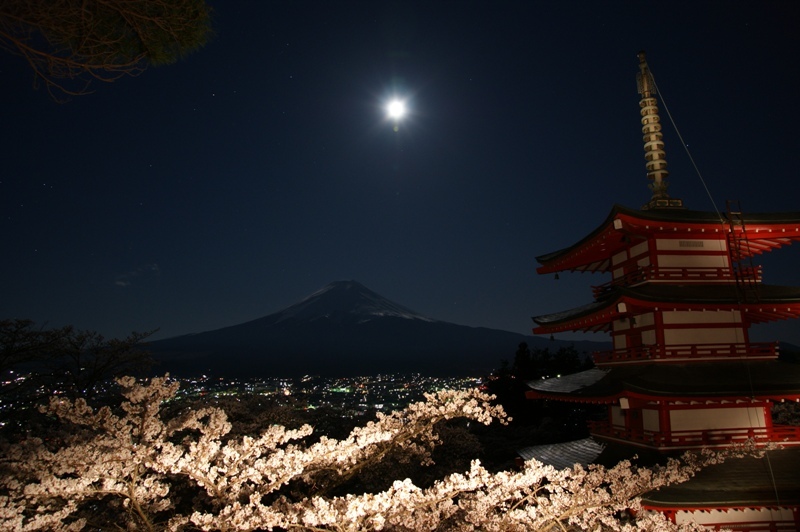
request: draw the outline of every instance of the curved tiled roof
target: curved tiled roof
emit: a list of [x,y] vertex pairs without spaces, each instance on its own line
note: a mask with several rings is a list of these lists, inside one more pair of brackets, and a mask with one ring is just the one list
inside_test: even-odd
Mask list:
[[647,364],[613,367],[607,370],[594,369],[563,377],[529,382],[528,386],[539,396],[577,400],[590,400],[616,397],[628,393],[632,393],[650,396],[681,397],[717,397],[752,396],[765,398],[800,397],[800,365],[773,360],[765,361],[734,360],[730,361],[698,362],[689,364]]
[[560,470],[573,467],[577,464],[585,467],[594,462],[606,446],[590,438],[585,438],[580,440],[526,447],[518,451],[520,457],[527,461],[533,459]]
[[[680,305],[688,305],[699,310],[703,308],[712,308],[716,305],[742,305],[746,308],[753,308],[748,312],[758,313],[763,305],[777,305],[784,304],[797,306],[800,301],[800,287],[771,285],[757,285],[758,302],[740,303],[740,296],[734,284],[690,284],[684,285],[647,283],[633,287],[613,287],[601,299],[590,304],[558,312],[532,317],[533,321],[538,325],[545,327],[563,324],[582,318],[587,318],[600,313],[604,310],[609,310],[605,318],[597,319],[598,323],[609,323],[618,316],[614,306],[621,300]],[[792,317],[800,312],[800,308],[787,310],[787,316],[765,316],[751,321],[756,322],[770,321]],[[584,327],[575,327],[578,331]]]
[[[542,266],[538,270],[543,273],[574,269],[584,271],[606,271],[610,265],[607,257],[626,246],[618,236],[626,234],[615,230],[615,220],[620,218],[642,230],[650,222],[694,226],[720,226],[729,227],[731,221],[726,213],[720,213],[677,209],[661,210],[638,210],[615,204],[610,213],[602,223],[586,236],[570,246],[535,257]],[[743,213],[733,220],[735,224],[743,223],[748,229],[747,233],[753,244],[752,253],[759,253],[788,243],[792,240],[800,240],[800,212],[779,212],[775,213]],[[789,225],[787,233],[769,233],[770,226]],[[763,238],[762,245],[757,245],[756,241]],[[759,233],[759,229],[765,232]]]
[[593,368],[588,370],[573,374],[549,379],[531,381],[526,384],[532,389],[545,392],[570,393],[594,385],[605,377],[609,371]]
[[668,486],[646,494],[642,498],[642,503],[647,508],[679,507],[683,509],[717,507],[742,507],[800,505],[800,485],[797,481],[797,474],[800,469],[800,449],[791,449],[767,451],[768,458],[761,459],[754,457],[730,458],[721,464],[710,466],[702,470],[693,478],[686,482]]

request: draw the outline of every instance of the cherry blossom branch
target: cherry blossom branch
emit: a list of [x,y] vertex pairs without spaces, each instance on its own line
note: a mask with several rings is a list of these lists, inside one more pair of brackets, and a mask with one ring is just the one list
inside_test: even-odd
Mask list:
[[[379,492],[329,497],[331,485],[339,485],[394,453],[410,453],[426,461],[438,440],[434,427],[441,421],[461,417],[484,423],[506,420],[505,412],[491,403],[492,397],[475,390],[441,392],[354,430],[343,441],[322,437],[315,443],[305,441],[313,430],[307,425],[293,431],[274,424],[255,437],[228,438],[231,427],[224,410],[202,407],[165,420],[160,405],[176,396],[178,384],[165,376],[140,385],[130,376],[119,380],[125,398],[119,415],[108,406],[95,410],[84,400],[52,399],[47,411],[82,430],[64,434],[61,441],[32,438],[2,448],[5,459],[0,465],[0,528],[20,530],[79,530],[86,524],[87,504],[100,505],[109,519],[123,527],[154,529],[185,530],[260,530],[276,528],[313,531],[389,530],[414,532],[418,530],[555,531],[607,529],[632,530],[622,516],[634,510],[636,526],[644,530],[676,530],[661,514],[642,513],[639,497],[649,490],[688,479],[705,466],[754,452],[745,446],[718,453],[705,451],[649,469],[624,461],[612,468],[595,466],[558,469],[530,460],[522,470],[491,473],[474,460],[468,472],[451,474],[423,489],[404,479]],[[171,498],[183,496],[195,501],[189,513],[182,513]],[[119,499],[130,514],[121,517],[107,499]],[[306,495],[298,495],[297,486],[305,487]]]

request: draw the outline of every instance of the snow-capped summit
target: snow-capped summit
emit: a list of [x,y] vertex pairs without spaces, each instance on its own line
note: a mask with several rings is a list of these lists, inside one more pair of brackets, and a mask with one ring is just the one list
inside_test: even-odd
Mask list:
[[354,280],[332,282],[299,302],[277,313],[275,323],[291,318],[308,321],[324,318],[340,320],[353,320],[362,323],[378,317],[395,317],[433,322],[434,320],[387,299],[362,285]]
[[238,377],[291,376],[310,374],[340,376],[397,373],[423,373],[429,375],[479,375],[496,367],[500,360],[514,352],[519,344],[554,346],[560,343],[500,330],[465,326],[429,318],[385,298],[355,281],[338,281],[330,284],[283,310],[251,321],[219,329],[151,342],[148,347],[159,362],[158,371],[180,376],[201,374]]

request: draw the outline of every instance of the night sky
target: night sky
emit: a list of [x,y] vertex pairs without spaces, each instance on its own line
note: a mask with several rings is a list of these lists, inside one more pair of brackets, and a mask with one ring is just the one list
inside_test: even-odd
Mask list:
[[[530,333],[531,317],[591,302],[591,286],[610,280],[603,275],[562,274],[560,280],[537,275],[535,257],[570,245],[602,223],[614,203],[638,208],[649,199],[638,112],[637,51],[644,49],[659,88],[672,195],[694,210],[715,210],[663,109],[665,100],[718,208],[733,198],[748,212],[800,210],[798,127],[800,123],[800,2],[565,2],[388,2],[295,2],[214,0],[214,37],[205,48],[174,65],[149,69],[138,77],[93,86],[95,93],[60,104],[32,86],[33,74],[21,58],[0,54],[2,124],[0,318],[29,318],[48,326],[73,325],[112,337],[160,328],[154,339],[221,328],[276,312],[335,280],[354,279],[388,298],[428,316],[460,324]],[[764,256],[765,283],[800,286],[800,244]],[[800,322],[755,327],[753,338],[800,343]],[[395,131],[384,109],[393,95],[405,100],[409,113]],[[564,335],[563,339],[607,340],[603,335]]]

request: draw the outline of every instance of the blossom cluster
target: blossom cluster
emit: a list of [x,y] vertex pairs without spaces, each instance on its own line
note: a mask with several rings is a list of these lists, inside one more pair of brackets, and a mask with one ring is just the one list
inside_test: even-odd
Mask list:
[[407,479],[397,479],[388,489],[375,493],[336,493],[335,488],[390,455],[401,454],[428,464],[438,440],[435,426],[443,420],[462,418],[485,424],[508,421],[501,407],[492,404],[493,397],[476,390],[444,391],[426,396],[425,400],[354,429],[346,439],[310,438],[313,429],[308,425],[292,430],[273,424],[257,436],[227,437],[231,426],[222,408],[191,409],[171,417],[163,415],[162,404],[174,397],[179,385],[165,376],[141,385],[129,377],[119,379],[125,399],[119,412],[107,406],[95,410],[84,400],[52,399],[45,411],[74,426],[58,438],[32,438],[4,446],[0,488],[0,529],[76,531],[113,524],[132,530],[333,530],[342,531],[375,530],[409,531],[428,530],[667,530],[675,527],[659,515],[639,511],[638,496],[651,489],[687,479],[704,466],[721,460],[722,456],[709,453],[672,461],[659,468],[639,468],[626,461],[610,469],[595,466],[558,470],[531,460],[519,471],[488,472],[476,459],[467,472],[449,475],[422,489]]

